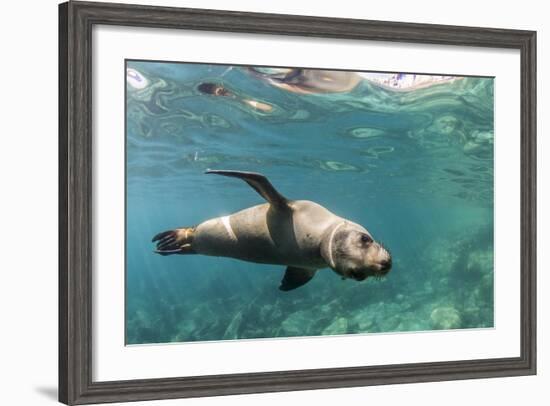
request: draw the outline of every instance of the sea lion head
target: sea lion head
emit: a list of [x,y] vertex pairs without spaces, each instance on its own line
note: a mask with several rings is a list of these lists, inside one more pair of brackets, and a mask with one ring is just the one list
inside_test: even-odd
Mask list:
[[197,89],[202,93],[211,95],[216,96],[231,96],[231,92],[221,85],[219,84],[208,82],[203,82],[198,85]]
[[375,241],[369,232],[363,227],[357,224],[347,221],[336,225],[327,231],[321,244],[321,254],[325,260],[333,270],[345,279],[349,278],[361,281],[370,276],[379,277],[385,276],[390,270],[392,265],[392,261],[390,253],[379,242]]

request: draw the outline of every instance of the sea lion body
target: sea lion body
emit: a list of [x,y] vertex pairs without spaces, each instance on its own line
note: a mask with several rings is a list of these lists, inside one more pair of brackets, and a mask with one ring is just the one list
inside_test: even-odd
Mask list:
[[288,266],[279,288],[284,291],[294,289],[307,283],[315,274],[318,269],[329,267],[345,279],[351,278],[360,281],[370,276],[384,276],[391,267],[391,257],[388,251],[373,239],[369,232],[360,225],[336,215],[317,203],[305,200],[288,200],[278,192],[264,176],[256,173],[218,170],[206,172],[243,179],[268,202],[239,211],[230,215],[210,219],[192,227],[186,227],[165,231],[156,235],[152,240],[158,244],[155,252],[162,255],[181,254],[199,254],[211,256],[228,257],[251,262]]
[[249,71],[256,76],[268,81],[272,85],[279,88],[293,93],[304,94],[325,94],[349,92],[355,88],[362,82],[363,78],[355,72],[343,71],[336,71],[317,69],[291,68],[292,69],[277,69],[278,73],[267,73],[256,68],[249,68]]
[[289,202],[289,211],[281,212],[272,208],[270,204],[262,204],[245,209],[228,216],[211,219],[198,225],[195,230],[193,242],[193,248],[199,254],[234,258],[257,263],[276,264],[316,269],[328,267],[327,263],[321,255],[320,248],[321,240],[329,230],[344,219],[335,215],[320,205],[310,201],[301,200]]

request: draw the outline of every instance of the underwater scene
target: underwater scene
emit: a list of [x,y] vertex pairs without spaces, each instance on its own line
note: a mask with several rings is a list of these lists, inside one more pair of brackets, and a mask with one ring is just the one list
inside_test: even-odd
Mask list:
[[336,71],[306,68],[268,67],[126,60],[126,345],[137,344],[464,329],[494,327],[493,225],[493,154],[494,132],[493,78],[400,73]]

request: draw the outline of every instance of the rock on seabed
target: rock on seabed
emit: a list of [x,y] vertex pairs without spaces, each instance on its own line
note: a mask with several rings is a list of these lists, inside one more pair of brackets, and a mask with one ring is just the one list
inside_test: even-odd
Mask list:
[[453,307],[439,307],[433,310],[430,316],[432,323],[432,327],[435,329],[445,329],[443,330],[460,328],[462,323],[461,317],[458,311]]
[[323,330],[322,334],[325,335],[329,335],[346,334],[348,329],[348,322],[346,318],[342,317],[338,318],[327,327]]

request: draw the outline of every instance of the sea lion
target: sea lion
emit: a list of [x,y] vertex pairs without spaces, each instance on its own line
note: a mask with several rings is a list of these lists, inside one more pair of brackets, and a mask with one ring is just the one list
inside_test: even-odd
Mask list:
[[179,228],[159,233],[151,240],[157,243],[155,252],[162,255],[179,254],[199,254],[213,256],[229,257],[252,262],[288,266],[279,288],[284,291],[291,290],[303,285],[312,279],[318,269],[329,267],[344,279],[363,280],[370,276],[380,277],[390,272],[392,261],[389,252],[379,243],[375,241],[371,235],[364,227],[336,215],[315,202],[304,200],[288,200],[275,189],[265,176],[257,173],[226,170],[207,170],[206,174],[215,174],[243,179],[268,202],[248,208],[230,215],[211,219],[196,226]]
[[298,68],[284,68],[280,69],[260,68],[250,67],[248,70],[257,77],[268,81],[271,85],[290,92],[302,94],[325,94],[351,92],[363,79],[356,72]]
[[221,97],[225,97],[237,100],[257,110],[259,110],[265,113],[269,113],[273,110],[272,106],[266,103],[251,99],[237,97],[236,95],[229,90],[223,86],[219,84],[209,82],[205,82],[198,85],[197,90],[204,94]]

